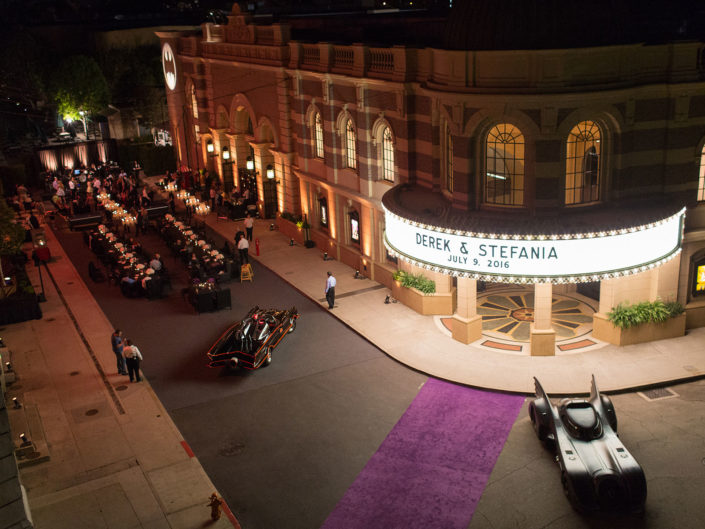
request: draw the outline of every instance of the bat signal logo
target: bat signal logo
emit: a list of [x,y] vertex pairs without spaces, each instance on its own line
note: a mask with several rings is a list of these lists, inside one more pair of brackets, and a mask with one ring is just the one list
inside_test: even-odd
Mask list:
[[176,83],[176,65],[172,47],[167,43],[165,43],[162,49],[162,61],[165,80],[167,85],[170,90],[174,90]]

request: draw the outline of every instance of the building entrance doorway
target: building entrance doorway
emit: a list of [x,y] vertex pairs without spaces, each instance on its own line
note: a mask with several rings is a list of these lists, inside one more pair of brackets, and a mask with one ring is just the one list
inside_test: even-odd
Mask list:
[[263,182],[263,191],[264,213],[264,218],[272,218],[276,216],[277,208],[277,202],[276,181],[273,179],[265,179]]

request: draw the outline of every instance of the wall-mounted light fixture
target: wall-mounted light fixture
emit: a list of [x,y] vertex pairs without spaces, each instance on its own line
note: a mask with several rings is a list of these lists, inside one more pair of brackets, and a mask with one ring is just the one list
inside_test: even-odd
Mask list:
[[230,152],[228,147],[223,147],[222,150],[222,158],[225,164],[226,163],[232,163],[231,158]]
[[215,152],[215,147],[212,141],[213,140],[208,140],[206,144],[206,149],[207,153],[211,156],[215,156],[217,155]]
[[270,164],[268,164],[266,170],[266,175],[267,179],[271,180],[275,178],[275,172],[273,166]]
[[254,165],[254,161],[252,158],[252,156],[248,156],[246,160],[246,169],[249,171],[253,171],[255,166]]

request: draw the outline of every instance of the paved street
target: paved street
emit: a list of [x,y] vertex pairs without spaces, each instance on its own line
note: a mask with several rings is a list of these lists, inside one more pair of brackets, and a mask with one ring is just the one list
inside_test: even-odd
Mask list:
[[[122,298],[117,287],[91,283],[87,276],[87,260],[92,257],[78,234],[63,232],[59,238],[110,321],[140,346],[145,356],[144,369],[148,379],[215,485],[223,494],[244,528],[319,528],[418,393],[428,378],[400,365],[331,316],[321,305],[304,297],[277,276],[255,263],[255,283],[232,283],[233,310],[197,316],[178,293],[186,278],[179,275],[180,262],[168,261],[167,266],[175,277],[173,293],[159,301]],[[702,403],[705,396],[705,382],[696,382],[675,387],[678,397],[650,403],[634,393],[614,396],[622,439],[646,469],[649,488],[646,516],[637,519],[618,517],[584,518],[573,512],[563,496],[557,466],[535,438],[524,407],[517,417],[469,528],[556,527],[701,527],[705,522],[705,511],[698,497],[705,483],[705,448]],[[302,313],[296,330],[277,348],[272,366],[255,372],[230,372],[205,368],[204,352],[230,322],[241,317],[254,305],[284,307],[296,305]],[[155,235],[143,238],[145,248],[164,251]]]

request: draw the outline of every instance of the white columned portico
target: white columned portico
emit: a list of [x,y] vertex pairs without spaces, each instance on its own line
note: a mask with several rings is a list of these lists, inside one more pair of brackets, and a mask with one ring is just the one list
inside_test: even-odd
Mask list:
[[552,283],[536,283],[534,286],[534,321],[531,327],[531,352],[532,356],[550,356],[555,355],[555,331],[552,327]]
[[482,318],[477,313],[477,280],[471,278],[459,277],[457,280],[457,307],[452,319],[452,335],[454,339],[466,344],[480,339],[482,331]]

